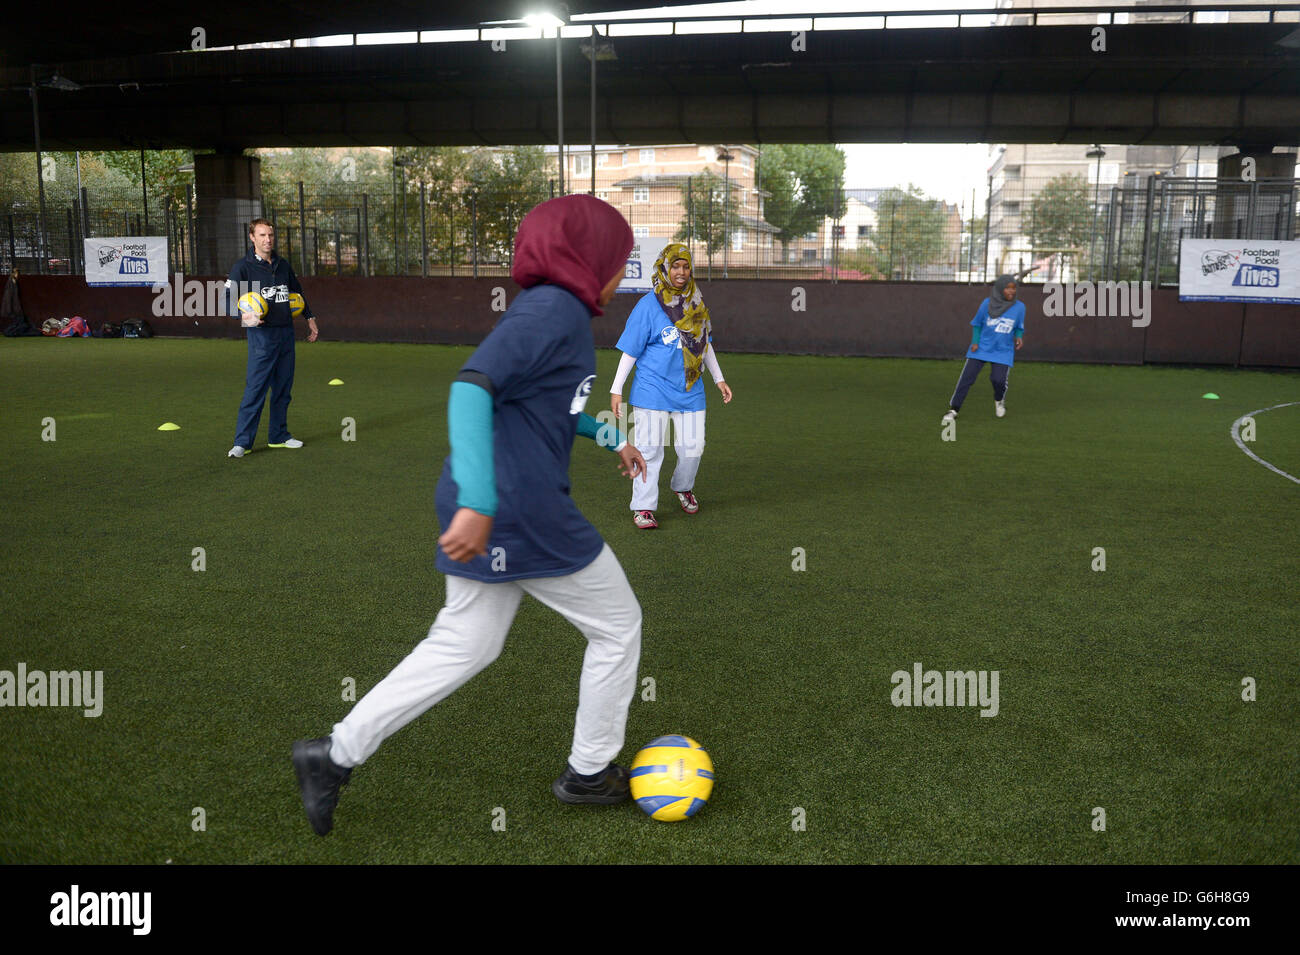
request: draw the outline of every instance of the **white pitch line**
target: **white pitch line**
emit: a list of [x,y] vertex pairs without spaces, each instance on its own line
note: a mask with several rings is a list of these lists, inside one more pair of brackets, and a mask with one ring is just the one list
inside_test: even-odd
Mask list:
[[1300,402],[1288,402],[1251,412],[1234,421],[1230,429],[1230,433],[1234,441],[1240,449],[1250,457],[1270,470],[1300,485],[1300,479],[1278,468],[1264,460],[1247,448],[1240,437],[1239,431],[1242,423],[1246,418],[1268,411],[1290,406],[1300,405]]

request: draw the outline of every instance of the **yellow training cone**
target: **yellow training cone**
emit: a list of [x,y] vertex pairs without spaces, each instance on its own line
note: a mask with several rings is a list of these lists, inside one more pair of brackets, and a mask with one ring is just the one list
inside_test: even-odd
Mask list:
[[159,426],[157,430],[164,431],[171,431],[180,430],[180,426],[171,422],[167,422]]
[[338,378],[334,378],[328,382],[329,385],[334,386],[343,385],[344,381]]

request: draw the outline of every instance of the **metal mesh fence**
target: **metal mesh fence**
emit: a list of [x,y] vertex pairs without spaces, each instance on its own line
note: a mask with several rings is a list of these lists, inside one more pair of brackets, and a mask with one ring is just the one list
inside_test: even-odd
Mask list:
[[[1007,184],[959,206],[902,189],[836,189],[783,202],[747,184],[706,175],[666,177],[599,194],[623,213],[639,239],[679,240],[691,245],[697,275],[706,279],[747,278],[984,282],[1001,273],[1026,273],[1026,281],[1131,280],[1176,284],[1180,238],[1294,239],[1300,231],[1300,181],[1291,179],[1227,180],[1134,176],[1100,187],[1081,176]],[[170,272],[222,274],[247,250],[246,222],[259,214],[275,225],[278,251],[303,275],[506,275],[510,269],[514,232],[527,209],[555,194],[555,184],[533,189],[435,190],[422,183],[379,193],[304,183],[262,198],[201,201],[192,189],[161,197],[151,194],[148,211],[137,198],[83,196],[78,202],[46,204],[43,233],[37,203],[0,200],[0,270],[76,274],[84,269],[82,239],[106,236],[167,235]]]

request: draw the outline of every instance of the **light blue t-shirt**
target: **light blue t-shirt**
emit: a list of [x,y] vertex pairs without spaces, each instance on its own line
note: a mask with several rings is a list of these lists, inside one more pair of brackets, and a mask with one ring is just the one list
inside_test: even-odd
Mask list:
[[971,322],[972,326],[981,327],[978,350],[973,352],[968,349],[967,357],[1012,366],[1014,362],[1014,332],[1024,330],[1025,305],[1018,300],[997,318],[989,317],[989,300],[985,299]]
[[667,315],[654,292],[650,292],[641,298],[630,314],[625,329],[616,345],[619,350],[636,359],[636,371],[628,401],[634,407],[655,410],[685,412],[706,410],[705,370],[688,393],[686,389],[685,367],[679,330]]

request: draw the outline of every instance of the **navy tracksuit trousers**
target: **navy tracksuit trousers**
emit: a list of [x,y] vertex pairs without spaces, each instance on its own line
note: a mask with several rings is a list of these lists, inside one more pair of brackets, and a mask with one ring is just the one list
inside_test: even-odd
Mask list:
[[991,365],[990,374],[995,401],[1003,401],[1007,390],[1010,366],[995,362],[988,362],[968,357],[965,362],[956,388],[950,400],[950,409],[960,410],[969,390],[975,382],[982,368],[987,364]]
[[247,327],[248,359],[245,391],[239,409],[235,445],[248,449],[253,447],[267,391],[271,392],[268,444],[284,443],[291,435],[287,427],[287,410],[290,403],[295,361],[294,330],[291,326]]

